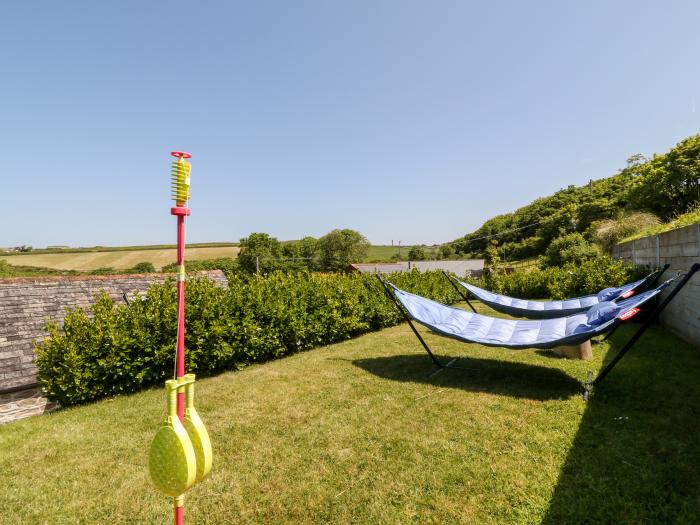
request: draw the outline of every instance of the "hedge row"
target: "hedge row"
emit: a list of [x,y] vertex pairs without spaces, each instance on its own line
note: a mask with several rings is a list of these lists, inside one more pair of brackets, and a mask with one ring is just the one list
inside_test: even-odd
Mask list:
[[[400,313],[386,297],[377,280],[370,275],[312,274],[292,274],[274,273],[266,277],[253,276],[245,281],[230,274],[229,289],[218,287],[206,279],[189,280],[187,287],[186,342],[187,370],[204,376],[336,342],[401,322]],[[48,396],[65,407],[113,395],[134,392],[159,383],[172,376],[176,333],[176,291],[172,283],[152,285],[142,301],[132,301],[130,305],[114,304],[106,295],[98,296],[90,317],[81,307],[69,312],[61,329],[54,324],[49,325],[49,337],[37,346],[38,377]],[[397,286],[444,303],[455,303],[458,299],[457,294],[441,274],[412,272],[391,276]]]
[[[187,287],[187,370],[200,375],[207,375],[337,342],[401,322],[401,315],[387,298],[374,276],[358,274],[278,273],[263,277],[254,276],[243,279],[229,272],[229,288],[219,288],[206,279],[190,280]],[[92,308],[92,317],[79,308],[68,313],[62,328],[49,324],[49,337],[37,346],[38,377],[48,396],[64,406],[78,404],[108,396],[132,392],[157,384],[172,376],[176,333],[176,292],[172,283],[152,285],[142,301],[133,301],[128,305],[116,305],[105,295],[99,296]],[[615,261],[602,259],[595,262],[561,268],[488,276],[485,285],[496,291],[526,298],[559,297],[590,293],[609,286],[616,286],[631,279],[629,268]],[[392,275],[391,280],[401,288],[446,304],[457,302],[460,297],[440,272],[419,273],[415,272]]]
[[535,268],[510,274],[495,272],[488,274],[485,281],[485,286],[495,292],[515,297],[529,299],[540,299],[544,298],[561,299],[595,293],[607,287],[616,287],[636,279],[648,273],[647,269],[635,269],[621,261],[605,256],[577,263],[570,263],[563,266],[540,269]]

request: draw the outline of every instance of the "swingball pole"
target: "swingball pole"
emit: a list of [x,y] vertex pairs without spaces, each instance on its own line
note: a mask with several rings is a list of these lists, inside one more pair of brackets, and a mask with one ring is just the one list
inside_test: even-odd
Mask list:
[[[185,264],[184,260],[185,242],[185,217],[190,215],[191,211],[187,206],[189,197],[190,177],[190,164],[185,160],[191,158],[191,154],[186,152],[174,151],[170,154],[179,160],[172,162],[172,195],[176,204],[171,210],[171,214],[177,217],[177,301],[178,307],[177,328],[176,367],[176,379],[181,382],[185,372]],[[174,498],[174,505],[175,525],[184,525],[184,496]],[[184,388],[179,388],[177,392],[177,416],[184,425],[185,399]]]
[[184,525],[184,493],[207,476],[212,468],[212,448],[208,433],[194,405],[195,374],[185,374],[185,265],[184,261],[185,239],[185,217],[190,215],[190,210],[187,206],[190,192],[190,175],[191,167],[187,159],[192,155],[184,152],[171,152],[178,159],[172,162],[172,195],[176,205],[171,208],[171,214],[177,216],[177,303],[177,335],[174,374],[174,378],[165,382],[168,412],[167,418],[159,428],[151,444],[149,455],[149,471],[155,487],[163,494],[173,499],[175,525]]

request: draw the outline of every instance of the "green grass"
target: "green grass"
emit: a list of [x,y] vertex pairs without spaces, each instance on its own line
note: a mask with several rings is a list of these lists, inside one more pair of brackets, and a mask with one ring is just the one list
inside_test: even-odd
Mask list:
[[[408,260],[408,256],[409,250],[414,246],[400,246],[402,247],[387,245],[371,245],[363,262],[390,262],[395,255],[400,255],[402,260]],[[437,249],[425,245],[423,248],[427,258],[430,259],[436,255]]]
[[678,216],[671,221],[667,223],[662,224],[645,228],[619,241],[619,243],[625,243],[636,239],[658,234],[675,229],[681,228],[687,226],[700,222],[700,205],[697,205],[696,207],[685,213]]
[[[141,262],[150,262],[158,269],[176,261],[176,248],[158,248],[148,247],[144,249],[114,249],[106,251],[69,251],[58,253],[36,253],[32,252],[8,256],[0,256],[0,260],[4,260],[11,265],[28,266],[87,272],[100,268],[109,267],[119,270],[128,269]],[[188,260],[199,260],[223,257],[237,257],[239,247],[231,246],[186,247],[186,256]]]
[[[78,253],[101,252],[124,251],[129,251],[160,250],[178,247],[173,244],[163,244],[160,245],[112,246],[76,247],[56,248],[38,248],[34,249],[30,252],[12,252],[4,254],[6,256],[22,256],[28,253],[35,254]],[[217,242],[209,243],[188,243],[186,248],[224,247],[239,246],[239,243]]]
[[[446,370],[431,378],[432,365],[405,324],[341,343],[198,382],[198,408],[211,433],[215,456],[213,475],[187,494],[188,523],[340,523],[446,523],[696,523],[700,510],[700,381],[700,353],[659,328],[652,328],[586,404],[581,400],[579,386],[587,370],[601,368],[607,345],[594,348],[594,362],[563,360],[543,351],[512,351],[464,344],[429,334],[426,339],[441,356],[461,356],[459,364],[469,370]],[[165,412],[164,391],[152,390],[0,426],[1,523],[170,523],[170,503],[150,486],[146,465],[148,445]],[[632,327],[624,327],[612,338],[615,349],[630,335]]]

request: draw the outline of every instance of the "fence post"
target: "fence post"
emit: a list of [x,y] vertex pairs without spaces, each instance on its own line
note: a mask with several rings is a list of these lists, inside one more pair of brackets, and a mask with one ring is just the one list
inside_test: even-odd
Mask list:
[[660,243],[659,236],[657,233],[656,238],[656,266],[659,267],[661,266],[660,259]]

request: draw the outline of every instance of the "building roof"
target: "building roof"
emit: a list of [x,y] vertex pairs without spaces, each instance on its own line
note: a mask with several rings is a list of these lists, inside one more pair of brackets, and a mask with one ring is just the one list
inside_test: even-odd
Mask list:
[[[150,273],[146,274],[85,276],[65,276],[0,279],[0,391],[12,388],[33,385],[36,381],[36,368],[33,363],[35,342],[46,336],[45,323],[50,320],[60,323],[65,319],[66,308],[84,307],[89,309],[96,294],[103,290],[116,302],[124,303],[124,294],[143,293],[154,283],[161,283],[175,274]],[[224,287],[228,284],[222,270],[197,272]]]

